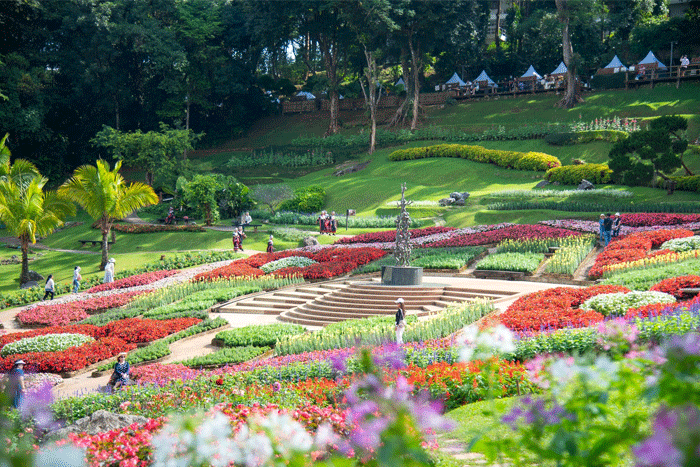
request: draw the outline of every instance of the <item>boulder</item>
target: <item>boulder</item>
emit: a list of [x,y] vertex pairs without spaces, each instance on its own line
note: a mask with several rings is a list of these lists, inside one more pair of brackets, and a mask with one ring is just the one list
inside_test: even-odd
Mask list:
[[312,246],[319,245],[319,244],[318,240],[314,237],[309,236],[302,238],[302,242],[303,246]]
[[470,194],[469,192],[462,192],[461,194],[463,199],[465,200],[469,198]]
[[30,280],[20,285],[20,289],[26,289],[34,287],[38,287],[39,285],[37,281],[34,281]]
[[577,188],[577,190],[590,190],[594,189],[594,185],[590,182],[584,179],[580,182],[580,183]]
[[44,276],[34,271],[30,270],[28,272],[28,278],[30,281],[34,281],[39,282],[45,280]]
[[449,206],[455,203],[455,199],[451,198],[443,198],[438,201],[441,207],[442,206]]
[[459,200],[463,198],[462,193],[457,192],[453,192],[448,196],[451,198],[456,199],[454,200]]
[[536,186],[535,184],[535,188],[543,188],[550,184],[549,183],[547,180],[541,180]]
[[79,433],[84,432],[89,435],[93,435],[127,427],[135,423],[143,424],[148,422],[148,418],[138,415],[120,414],[116,414],[103,410],[98,410],[90,416],[79,419],[73,424],[52,432],[48,436],[52,439],[66,439],[69,433]]
[[463,198],[458,198],[460,199],[456,199],[454,205],[459,206],[464,206],[465,204],[465,199]]

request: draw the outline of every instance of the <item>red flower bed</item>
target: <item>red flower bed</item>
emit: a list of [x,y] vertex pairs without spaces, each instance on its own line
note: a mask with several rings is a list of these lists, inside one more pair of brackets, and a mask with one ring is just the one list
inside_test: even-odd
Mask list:
[[0,357],[0,371],[6,372],[12,368],[14,361],[21,359],[27,362],[29,367],[32,371],[54,373],[76,371],[96,362],[110,358],[123,351],[133,350],[137,346],[116,337],[104,337],[77,347],[73,347],[59,352],[35,352],[13,355],[6,357]]
[[178,273],[176,270],[160,270],[132,276],[120,279],[110,283],[106,283],[95,286],[85,291],[88,293],[93,293],[108,290],[118,289],[146,285]]
[[672,295],[679,300],[685,300],[693,297],[693,295],[681,292],[680,289],[687,288],[696,288],[700,287],[700,276],[694,275],[683,276],[675,277],[663,280],[650,288],[650,290],[664,292]]
[[594,296],[607,293],[630,292],[628,288],[621,286],[597,285],[581,289],[566,287],[553,288],[525,295],[517,300],[503,313],[497,317],[500,322],[513,331],[539,331],[547,329],[557,329],[565,327],[583,327],[603,320],[603,315],[594,311],[581,310],[577,308],[581,303]]
[[588,274],[590,278],[600,278],[606,270],[609,265],[635,261],[646,258],[667,254],[672,252],[668,250],[662,250],[649,253],[650,248],[658,247],[668,240],[675,238],[681,238],[693,236],[693,231],[682,229],[667,230],[669,229],[663,229],[656,231],[647,231],[634,233],[613,241],[606,247],[604,251],[597,256],[593,267],[589,270]]
[[24,310],[18,313],[17,318],[23,325],[47,325],[54,326],[65,325],[71,322],[79,321],[88,317],[88,313],[93,313],[109,309],[121,307],[127,303],[135,296],[145,293],[145,291],[132,291],[108,296],[96,297],[84,300],[70,302],[62,304],[50,305],[40,305],[30,309]]
[[681,303],[659,303],[647,305],[637,308],[631,308],[625,313],[625,318],[633,318],[637,317],[642,318],[646,318],[650,316],[657,316],[666,310],[666,315],[670,309],[670,311],[676,310],[679,308],[685,308],[696,307],[700,301],[700,295],[691,300]]
[[167,320],[157,320],[134,318],[129,318],[110,323],[102,327],[108,336],[120,338],[129,343],[139,343],[150,342],[165,337],[170,334],[177,332],[199,323],[202,320],[198,318],[179,318]]
[[74,333],[87,335],[95,338],[104,337],[105,335],[102,329],[98,326],[85,324],[85,325],[52,326],[50,327],[32,330],[25,332],[16,332],[0,336],[0,349],[10,343],[26,338],[49,334],[68,333]]
[[651,226],[662,225],[675,225],[685,223],[700,222],[700,214],[681,214],[659,213],[635,213],[633,214],[622,214],[621,217],[622,224],[631,227]]
[[193,280],[213,280],[219,278],[226,278],[234,276],[259,276],[265,274],[259,267],[270,262],[292,256],[302,256],[312,259],[318,263],[301,268],[297,267],[291,267],[280,269],[271,274],[278,276],[286,276],[299,275],[307,279],[317,279],[334,277],[349,272],[354,269],[384,256],[387,252],[374,248],[364,247],[362,248],[328,248],[314,253],[294,251],[289,250],[275,253],[262,253],[236,261],[227,266],[221,267],[205,273],[198,274]]
[[496,243],[509,239],[554,238],[558,238],[583,235],[582,233],[566,229],[550,227],[543,225],[515,225],[500,229],[457,236],[421,246],[434,248],[445,247],[457,247],[481,245]]
[[[389,231],[375,232],[358,235],[351,237],[346,237],[338,239],[335,244],[373,243],[378,242],[394,242],[396,239],[396,230],[387,230]],[[446,227],[435,226],[418,229],[409,230],[411,238],[416,238],[456,230],[454,227]]]

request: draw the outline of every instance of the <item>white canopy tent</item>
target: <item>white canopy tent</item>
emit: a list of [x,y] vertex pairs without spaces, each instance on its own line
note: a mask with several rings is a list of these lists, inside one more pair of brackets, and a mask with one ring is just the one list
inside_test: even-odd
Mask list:
[[566,74],[568,69],[564,63],[565,62],[560,62],[560,64],[558,66],[550,75],[561,75]]
[[395,83],[395,86],[399,86],[400,85],[405,87],[405,83],[402,77]]
[[530,66],[526,72],[520,77],[523,78],[534,77],[541,80],[542,76],[538,73],[536,71],[532,65],[530,65]]
[[304,91],[300,91],[295,95],[299,97],[304,97],[308,100],[311,100],[316,99],[315,95],[312,94],[312,93]]
[[652,51],[649,51],[649,52],[644,59],[640,61],[638,65],[644,65],[657,64],[657,68],[666,68],[666,66],[658,60],[655,56]]
[[487,82],[489,86],[496,87],[498,87],[496,83],[489,77],[485,71],[486,70],[482,70],[482,71],[479,75],[474,81],[478,83],[485,81]]
[[459,86],[466,86],[466,83],[462,80],[461,79],[456,72],[455,72],[451,78],[444,84],[448,85],[452,85],[455,84]]
[[617,71],[627,71],[627,67],[624,66],[616,54],[614,57],[608,65],[603,68],[606,69],[620,69]]

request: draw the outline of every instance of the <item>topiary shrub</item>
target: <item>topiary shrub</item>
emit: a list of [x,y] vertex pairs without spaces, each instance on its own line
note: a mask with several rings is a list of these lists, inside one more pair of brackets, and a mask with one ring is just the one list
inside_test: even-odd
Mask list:
[[574,165],[555,167],[547,171],[546,179],[551,182],[558,182],[567,185],[577,185],[584,179],[596,184],[609,183],[612,172],[606,164],[581,164],[579,165]]
[[325,204],[326,194],[325,190],[321,186],[315,185],[310,186],[297,189],[294,193],[294,198],[291,200],[286,200],[280,204],[279,209],[281,211],[288,211],[308,213],[312,213],[320,211]]

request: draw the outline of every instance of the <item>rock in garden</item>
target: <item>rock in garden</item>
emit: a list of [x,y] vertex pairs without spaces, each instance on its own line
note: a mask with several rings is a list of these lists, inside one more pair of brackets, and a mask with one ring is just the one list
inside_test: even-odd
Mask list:
[[21,284],[20,289],[26,289],[34,287],[38,287],[38,283],[39,282],[31,280]]
[[444,198],[439,200],[439,204],[442,206],[449,206],[453,204],[454,204],[455,200],[452,198]]
[[450,198],[452,198],[456,200],[459,200],[463,198],[462,193],[457,192],[453,192],[450,194]]
[[547,180],[543,180],[536,185],[535,184],[535,188],[543,188],[550,184],[549,183]]
[[469,198],[470,197],[470,193],[468,192],[462,192],[461,194],[463,199],[465,200]]
[[302,238],[302,242],[303,246],[312,246],[319,245],[319,243],[317,239],[313,237],[309,236]]
[[67,437],[69,433],[79,433],[83,432],[92,435],[126,427],[134,423],[146,423],[149,419],[140,415],[116,414],[103,410],[98,410],[90,416],[79,419],[73,424],[50,433],[49,436],[52,439],[63,439]]
[[464,206],[465,204],[465,199],[460,197],[459,199],[456,199],[454,205],[459,206]]
[[594,185],[590,182],[584,179],[583,179],[580,184],[579,184],[577,189],[580,190],[590,190],[594,189]]
[[34,281],[39,282],[44,280],[46,278],[40,274],[34,271],[30,270],[28,272],[28,278],[30,281]]

